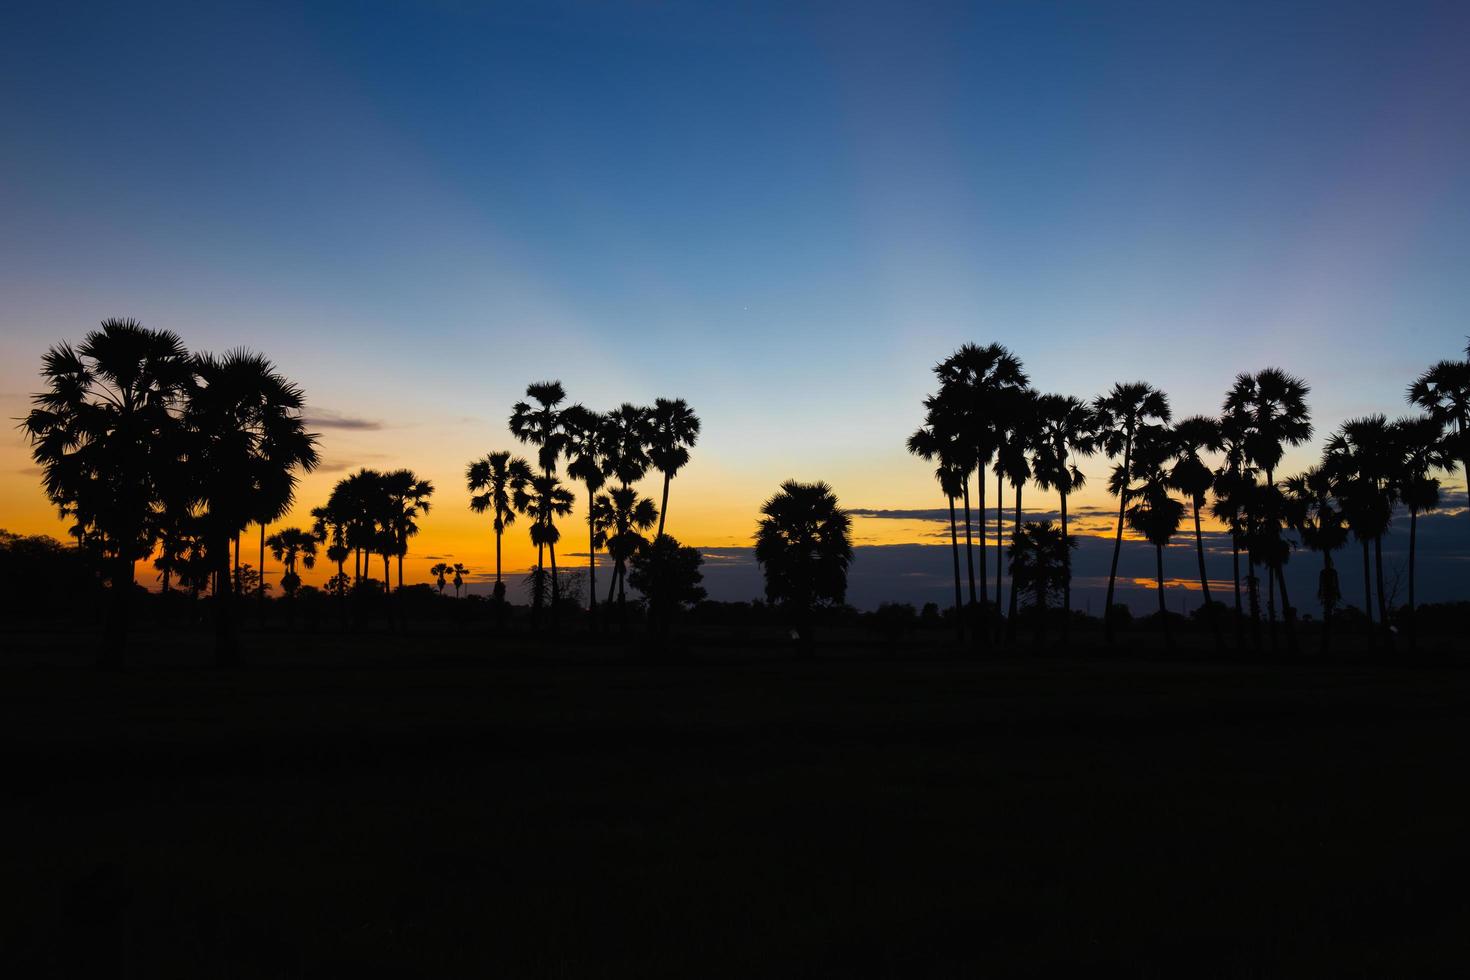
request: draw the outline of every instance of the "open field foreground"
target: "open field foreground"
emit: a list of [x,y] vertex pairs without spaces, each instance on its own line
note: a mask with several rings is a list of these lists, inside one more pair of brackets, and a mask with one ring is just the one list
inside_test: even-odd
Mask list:
[[1107,969],[1133,976],[1415,976],[1454,973],[1465,960],[1470,906],[1466,779],[1470,769],[1470,671],[1450,659],[1434,666],[1176,664],[1109,661],[738,661],[638,664],[524,656],[487,662],[438,640],[388,652],[381,637],[354,641],[354,651],[294,657],[247,635],[250,667],[155,666],[101,674],[33,636],[0,675],[6,827],[0,948],[9,975],[292,977],[380,975],[778,977],[1042,975]]

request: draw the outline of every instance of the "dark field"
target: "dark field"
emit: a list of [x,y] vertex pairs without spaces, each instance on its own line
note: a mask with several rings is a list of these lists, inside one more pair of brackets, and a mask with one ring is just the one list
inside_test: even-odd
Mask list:
[[337,641],[247,637],[252,666],[230,672],[188,663],[98,674],[68,642],[21,638],[0,674],[6,833],[0,935],[7,975],[298,977],[337,975],[966,977],[1109,970],[1136,976],[1399,976],[1458,973],[1470,948],[1470,850],[1466,782],[1470,766],[1470,673],[1451,659],[1433,666],[1180,664],[1086,660],[951,662],[900,657],[808,663],[722,657],[695,663],[632,664],[563,652],[480,659],[461,639],[421,639],[391,653],[384,639]]

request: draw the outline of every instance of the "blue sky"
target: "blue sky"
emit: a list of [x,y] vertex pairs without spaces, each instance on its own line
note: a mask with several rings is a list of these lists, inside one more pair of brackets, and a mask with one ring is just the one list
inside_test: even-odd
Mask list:
[[[113,314],[179,330],[194,348],[259,347],[302,382],[318,410],[372,423],[367,430],[326,430],[333,466],[401,461],[456,489],[463,460],[510,442],[503,421],[526,381],[554,375],[594,407],[682,394],[702,413],[707,431],[677,499],[697,544],[734,545],[747,538],[755,508],[783,477],[828,478],[854,507],[934,507],[928,470],[902,453],[936,360],[963,341],[1004,341],[1023,357],[1038,387],[1088,396],[1135,376],[1166,389],[1180,412],[1214,411],[1234,372],[1276,364],[1308,378],[1321,431],[1364,411],[1403,412],[1402,387],[1430,361],[1458,354],[1470,329],[1470,113],[1470,7],[1462,3],[968,4],[382,3],[9,4],[0,19],[0,409],[20,415],[41,351]],[[31,480],[0,485],[6,512],[45,511]],[[470,525],[458,498],[446,499],[437,548]],[[20,440],[5,448],[13,476],[25,467]]]

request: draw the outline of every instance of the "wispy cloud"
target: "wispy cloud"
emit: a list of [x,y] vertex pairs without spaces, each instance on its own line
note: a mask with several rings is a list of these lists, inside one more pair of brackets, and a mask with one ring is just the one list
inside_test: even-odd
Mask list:
[[362,431],[378,431],[385,427],[382,421],[346,415],[331,409],[313,408],[308,410],[303,418],[309,427]]

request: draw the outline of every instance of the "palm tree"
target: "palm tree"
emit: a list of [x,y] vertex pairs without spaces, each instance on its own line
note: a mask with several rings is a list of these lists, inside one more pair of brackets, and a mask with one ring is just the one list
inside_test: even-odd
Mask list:
[[336,587],[332,590],[345,599],[346,589],[342,587],[347,580],[344,567],[345,561],[352,553],[348,537],[353,515],[346,505],[346,497],[335,488],[326,504],[312,509],[310,513],[313,519],[312,534],[320,541],[327,543],[326,558],[337,565]]
[[419,477],[410,469],[399,469],[383,475],[384,508],[382,525],[397,561],[398,588],[402,588],[404,583],[403,566],[408,547],[408,540],[419,532],[416,517],[430,513],[430,498],[435,490],[432,483]]
[[[955,502],[962,492],[968,497],[966,486],[968,473],[947,456],[946,451],[955,443],[939,438],[932,423],[922,427],[909,437],[907,444],[909,452],[928,461],[939,460],[935,475],[947,500],[952,548],[955,602],[954,609],[959,642],[964,643],[965,606],[962,599]],[[973,608],[974,574],[970,570],[971,603]],[[968,528],[967,522],[967,557],[969,553]]]
[[289,526],[271,535],[266,542],[274,558],[284,565],[284,573],[281,581],[283,592],[293,599],[300,585],[300,578],[296,571],[298,561],[308,569],[314,568],[319,540],[315,533]]
[[1217,649],[1221,646],[1221,633],[1211,596],[1203,548],[1201,512],[1206,503],[1208,493],[1215,483],[1215,473],[1200,457],[1201,452],[1219,452],[1223,450],[1219,421],[1203,416],[1193,416],[1183,420],[1174,427],[1172,436],[1177,459],[1169,475],[1170,485],[1186,494],[1191,504],[1196,542],[1198,568],[1203,600],[1214,636]]
[[1446,442],[1446,451],[1464,466],[1466,474],[1470,474],[1470,345],[1466,347],[1466,361],[1441,361],[1426,370],[1408,389],[1409,403],[1424,409],[1444,429],[1454,426],[1453,439]]
[[195,357],[195,382],[191,388],[184,417],[189,429],[189,456],[201,478],[200,498],[206,509],[207,551],[219,575],[215,605],[217,661],[225,666],[239,661],[233,623],[229,545],[232,538],[266,508],[262,497],[274,500],[293,495],[298,470],[310,471],[318,464],[317,436],[306,431],[301,413],[304,399],[301,389],[277,372],[273,364],[262,355],[238,349],[221,356],[206,354]]
[[[436,577],[436,583],[437,589],[441,596],[448,583],[447,576],[453,569],[451,565],[442,561],[432,565],[429,569],[429,574]],[[456,597],[458,592],[456,588]]]
[[[542,557],[548,549],[551,565],[550,574],[553,627],[555,626],[560,594],[555,549],[561,535],[555,524],[555,518],[571,513],[574,502],[574,495],[562,486],[560,480],[553,475],[543,474],[519,483],[513,490],[513,506],[533,521],[530,531],[531,540],[538,548],[538,569],[543,569]],[[533,617],[539,620],[539,609],[541,602],[541,591],[536,589],[533,596]]]
[[373,469],[361,469],[336,483],[330,495],[326,509],[344,521],[343,530],[344,543],[354,556],[354,582],[359,583],[370,576],[370,558],[375,551],[379,536],[377,518],[382,508],[380,500],[384,475]]
[[460,599],[460,591],[464,584],[464,576],[470,573],[470,569],[461,563],[456,562],[452,567],[454,574],[453,583],[456,593],[456,599]]
[[1070,602],[1071,554],[1077,545],[1069,539],[1068,520],[1068,496],[1085,485],[1086,478],[1076,464],[1075,457],[1092,455],[1096,451],[1097,419],[1090,406],[1075,397],[1056,394],[1039,396],[1037,403],[1038,428],[1033,465],[1035,482],[1043,490],[1057,490],[1060,500],[1060,526],[1061,548],[1067,562],[1062,585],[1063,627],[1064,639],[1070,636],[1071,606]]
[[1394,480],[1398,497],[1407,507],[1410,517],[1408,568],[1408,619],[1410,651],[1417,652],[1415,577],[1417,535],[1417,520],[1419,513],[1436,509],[1440,500],[1440,481],[1431,475],[1435,471],[1453,472],[1456,462],[1446,442],[1443,423],[1431,415],[1399,419],[1394,426]]
[[[1324,464],[1332,475],[1342,507],[1354,537],[1362,546],[1366,611],[1371,625],[1374,617],[1374,587],[1376,578],[1378,623],[1385,642],[1391,642],[1382,570],[1381,541],[1391,524],[1394,499],[1390,477],[1393,466],[1392,430],[1386,416],[1378,414],[1346,420],[1329,440],[1324,453]],[[1370,545],[1373,552],[1372,564],[1376,564],[1376,576],[1370,566]]]
[[1287,523],[1298,535],[1304,547],[1321,554],[1323,559],[1323,569],[1319,576],[1318,596],[1323,612],[1321,651],[1325,655],[1330,651],[1332,614],[1341,595],[1339,582],[1332,556],[1347,540],[1347,526],[1342,512],[1337,505],[1333,475],[1328,468],[1319,465],[1284,481]]
[[33,396],[33,408],[19,426],[29,439],[32,458],[41,467],[46,495],[67,516],[75,517],[78,541],[94,541],[103,560],[110,585],[109,611],[98,663],[104,666],[120,666],[125,658],[135,561],[151,553],[154,534],[150,517],[158,500],[157,478],[181,452],[178,415],[191,373],[190,358],[179,337],[172,332],[147,329],[133,319],[109,319],[87,334],[78,348],[62,342],[44,354],[41,374],[48,390]]
[[568,476],[581,481],[587,489],[588,567],[589,624],[595,628],[597,623],[596,572],[598,550],[605,536],[599,534],[597,523],[597,493],[605,484],[610,468],[610,461],[604,447],[604,436],[608,430],[605,417],[580,405],[572,405],[563,411],[562,420],[568,464]]
[[663,535],[667,514],[670,481],[689,460],[689,449],[695,445],[700,431],[700,421],[683,399],[672,399],[657,398],[649,416],[648,435],[648,452],[652,464],[664,477],[658,529],[654,540]]
[[[1309,439],[1313,430],[1306,402],[1310,389],[1305,382],[1276,368],[1267,368],[1254,375],[1241,373],[1225,399],[1225,413],[1244,422],[1243,448],[1247,459],[1264,473],[1268,490],[1265,500],[1272,503],[1278,497],[1273,474],[1287,446],[1301,445]],[[1279,587],[1290,648],[1296,650],[1295,619],[1278,562],[1268,565],[1268,613],[1274,645],[1275,614],[1275,592]],[[1272,555],[1284,556],[1286,552],[1270,543],[1270,538],[1280,536],[1280,522],[1273,513],[1261,530],[1267,537],[1265,544]]]
[[602,448],[607,460],[609,474],[617,479],[620,486],[627,487],[641,479],[652,465],[648,450],[650,430],[650,409],[624,403],[615,410],[607,414],[602,439]]
[[508,452],[493,452],[469,465],[467,471],[467,486],[471,493],[470,508],[475,513],[492,512],[496,544],[496,573],[494,594],[497,604],[504,601],[505,589],[502,578],[501,543],[504,530],[514,522],[516,514],[512,499],[517,484],[526,482],[531,476],[529,464],[523,459],[514,457]]
[[[1040,425],[1037,415],[1036,394],[1031,388],[1015,389],[1007,401],[1006,440],[997,455],[997,473],[1003,472],[1013,487],[1015,495],[1015,507],[1013,521],[1013,538],[1020,533],[1022,521],[1022,494],[1025,483],[1031,478],[1030,456],[1039,437]],[[1013,581],[1009,602],[1006,629],[1007,644],[1015,641],[1018,595]],[[999,577],[997,583],[999,596]]]
[[531,401],[519,401],[514,405],[509,425],[512,435],[522,442],[537,447],[538,461],[544,476],[555,473],[557,460],[562,452],[564,435],[558,406],[566,399],[565,391],[559,381],[545,381],[529,384],[525,393]]
[[[1240,553],[1245,542],[1245,515],[1248,501],[1255,487],[1255,471],[1247,459],[1245,447],[1246,421],[1237,414],[1226,413],[1218,422],[1223,459],[1220,469],[1216,471],[1213,489],[1215,499],[1211,507],[1212,515],[1230,528],[1232,548],[1232,575],[1234,599],[1235,644],[1238,650],[1243,644],[1244,620],[1241,597]],[[1254,645],[1259,649],[1260,643],[1259,609],[1256,593],[1251,591],[1251,604]],[[1254,565],[1249,569],[1249,582],[1255,583]]]
[[1132,454],[1135,438],[1143,425],[1166,424],[1172,419],[1167,395],[1142,381],[1124,384],[1116,384],[1108,394],[1095,399],[1093,406],[1098,425],[1099,446],[1111,458],[1121,458],[1122,483],[1113,482],[1120,500],[1118,520],[1105,604],[1105,635],[1110,644],[1113,640],[1114,630],[1112,609],[1123,530],[1129,501],[1128,490],[1129,476],[1133,471]]
[[1027,523],[1014,537],[1009,549],[1013,593],[1018,590],[1031,595],[1036,617],[1035,641],[1039,645],[1045,637],[1049,598],[1065,593],[1070,575],[1071,553],[1076,547],[1076,541],[1069,539],[1049,521]]
[[656,506],[650,498],[639,496],[633,486],[614,487],[599,497],[596,510],[598,526],[606,536],[605,545],[614,564],[613,577],[608,590],[607,602],[611,603],[615,589],[619,600],[620,620],[626,625],[625,583],[628,564],[634,554],[648,543],[642,534],[656,525],[658,514]]
[[1162,426],[1147,425],[1137,429],[1131,448],[1131,467],[1125,476],[1120,470],[1114,478],[1125,477],[1125,486],[1119,488],[1119,496],[1134,502],[1124,512],[1129,526],[1156,548],[1156,570],[1159,614],[1167,645],[1172,648],[1172,639],[1165,599],[1162,553],[1183,520],[1184,505],[1169,494],[1169,475],[1173,452],[1169,430]]
[[[979,518],[980,597],[983,604],[988,594],[986,555],[986,469],[996,452],[1003,432],[1003,402],[1009,391],[1027,386],[1028,381],[1020,362],[1007,348],[998,344],[983,346],[965,344],[933,369],[940,382],[939,397],[954,414],[959,437],[973,447],[973,453],[964,454],[962,460],[977,468],[976,505]],[[969,501],[966,493],[967,561],[969,534]],[[997,529],[997,575],[1002,549]],[[999,527],[1001,507],[997,501],[997,521]],[[979,637],[986,627],[976,631]],[[998,487],[997,498],[1003,492]],[[999,595],[995,607],[999,610]],[[971,593],[974,602],[973,583]]]
[[767,599],[784,604],[792,613],[805,649],[812,650],[811,614],[818,604],[840,604],[845,597],[847,569],[853,559],[849,515],[841,509],[831,487],[825,483],[801,483],[791,479],[782,484],[780,491],[763,504],[756,537],[756,557],[765,574]]

